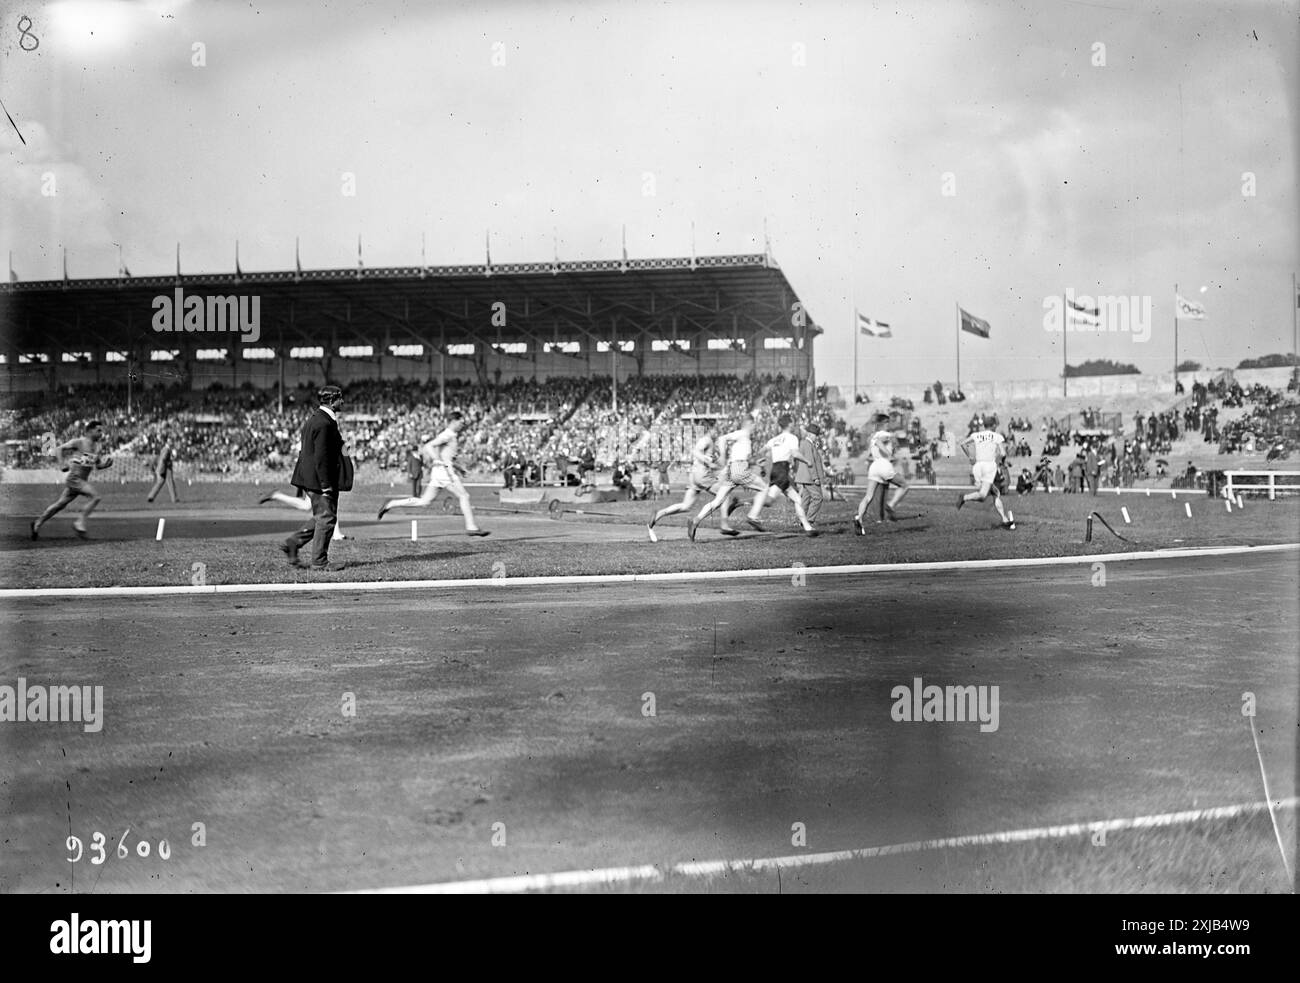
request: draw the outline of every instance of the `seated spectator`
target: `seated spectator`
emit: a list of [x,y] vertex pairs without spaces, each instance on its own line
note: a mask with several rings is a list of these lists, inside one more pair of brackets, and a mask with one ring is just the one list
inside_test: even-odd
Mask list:
[[625,466],[616,460],[613,467],[612,483],[616,489],[622,491],[625,498],[632,498],[632,466]]

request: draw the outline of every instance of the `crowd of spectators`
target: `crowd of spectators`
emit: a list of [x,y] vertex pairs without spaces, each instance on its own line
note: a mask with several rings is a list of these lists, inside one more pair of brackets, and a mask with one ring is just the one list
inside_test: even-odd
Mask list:
[[[750,412],[758,422],[756,433],[776,430],[776,417],[790,410],[821,426],[836,454],[855,447],[857,439],[827,405],[824,387],[805,397],[803,383],[779,378],[740,378],[733,376],[645,376],[619,382],[616,411],[609,377],[517,381],[497,386],[450,380],[442,390],[436,381],[372,380],[348,383],[341,421],[345,444],[355,463],[372,462],[382,469],[406,470],[412,450],[445,426],[444,407],[464,414],[458,463],[467,471],[498,473],[512,484],[583,479],[591,471],[635,462],[655,474],[688,461],[694,441],[714,420],[728,429]],[[285,393],[282,409],[278,391],[242,388],[189,391],[176,386],[134,389],[129,402],[125,385],[81,386],[14,399],[0,413],[5,465],[38,468],[51,463],[54,448],[90,419],[104,420],[112,453],[152,456],[170,439],[176,460],[198,472],[227,474],[292,467],[302,422],[315,406],[315,387],[306,384]]]

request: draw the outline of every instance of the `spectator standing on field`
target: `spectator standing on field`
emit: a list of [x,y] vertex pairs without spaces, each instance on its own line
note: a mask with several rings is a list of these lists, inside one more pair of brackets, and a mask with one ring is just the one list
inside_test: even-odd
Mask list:
[[421,482],[423,475],[423,463],[417,444],[413,443],[409,445],[407,460],[407,468],[408,476],[411,481],[412,495],[417,498],[420,494]]

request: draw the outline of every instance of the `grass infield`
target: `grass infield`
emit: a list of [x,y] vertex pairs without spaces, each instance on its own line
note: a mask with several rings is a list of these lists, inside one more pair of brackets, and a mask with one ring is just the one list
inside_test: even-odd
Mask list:
[[[865,536],[854,535],[852,519],[860,493],[824,506],[817,520],[818,538],[803,536],[790,506],[781,501],[763,510],[764,534],[747,529],[741,512],[732,517],[742,536],[724,539],[711,516],[693,543],[687,540],[685,514],[668,517],[656,527],[660,542],[650,543],[644,526],[654,510],[678,499],[570,506],[604,512],[551,519],[543,507],[517,513],[487,511],[498,503],[491,489],[472,490],[480,525],[494,533],[487,539],[468,539],[458,511],[446,512],[441,497],[428,510],[400,510],[378,523],[374,517],[381,502],[402,490],[371,486],[343,496],[340,520],[350,539],[332,545],[330,559],[347,564],[341,573],[313,573],[290,568],[277,546],[305,517],[282,506],[256,506],[267,485],[210,484],[184,487],[182,503],[144,503],[145,485],[104,485],[104,501],[90,521],[90,539],[75,538],[71,508],[47,523],[38,542],[31,542],[27,524],[57,493],[56,486],[0,486],[6,520],[0,531],[0,587],[167,586],[191,584],[200,569],[206,584],[453,579],[563,575],[610,575],[886,563],[1066,556],[1177,548],[1300,542],[1300,500],[1253,500],[1229,512],[1223,500],[1193,495],[1010,495],[1004,500],[1015,517],[1016,529],[1003,528],[990,502],[954,507],[959,493],[915,488],[898,507],[899,521],[877,523],[869,512]],[[1131,542],[1122,542],[1096,522],[1091,543],[1084,543],[1085,519],[1094,509]],[[158,517],[169,517],[163,542],[154,540]],[[420,541],[409,540],[410,519],[419,519]],[[1132,524],[1124,524],[1120,507],[1127,508]]]

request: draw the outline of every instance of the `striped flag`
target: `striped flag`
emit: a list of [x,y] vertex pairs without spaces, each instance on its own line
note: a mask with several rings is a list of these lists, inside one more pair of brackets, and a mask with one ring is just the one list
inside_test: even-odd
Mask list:
[[871,318],[855,311],[858,328],[861,333],[867,336],[888,338],[892,336],[890,325]]
[[1086,325],[1090,327],[1100,327],[1100,308],[1095,306],[1090,307],[1081,303],[1067,293],[1067,317],[1072,325]]
[[1187,300],[1180,295],[1176,294],[1176,309],[1177,307],[1176,319],[1205,319],[1207,316],[1206,311],[1204,306],[1194,301]]
[[972,333],[987,339],[990,335],[990,326],[988,322],[969,313],[959,307],[961,323],[961,330]]

